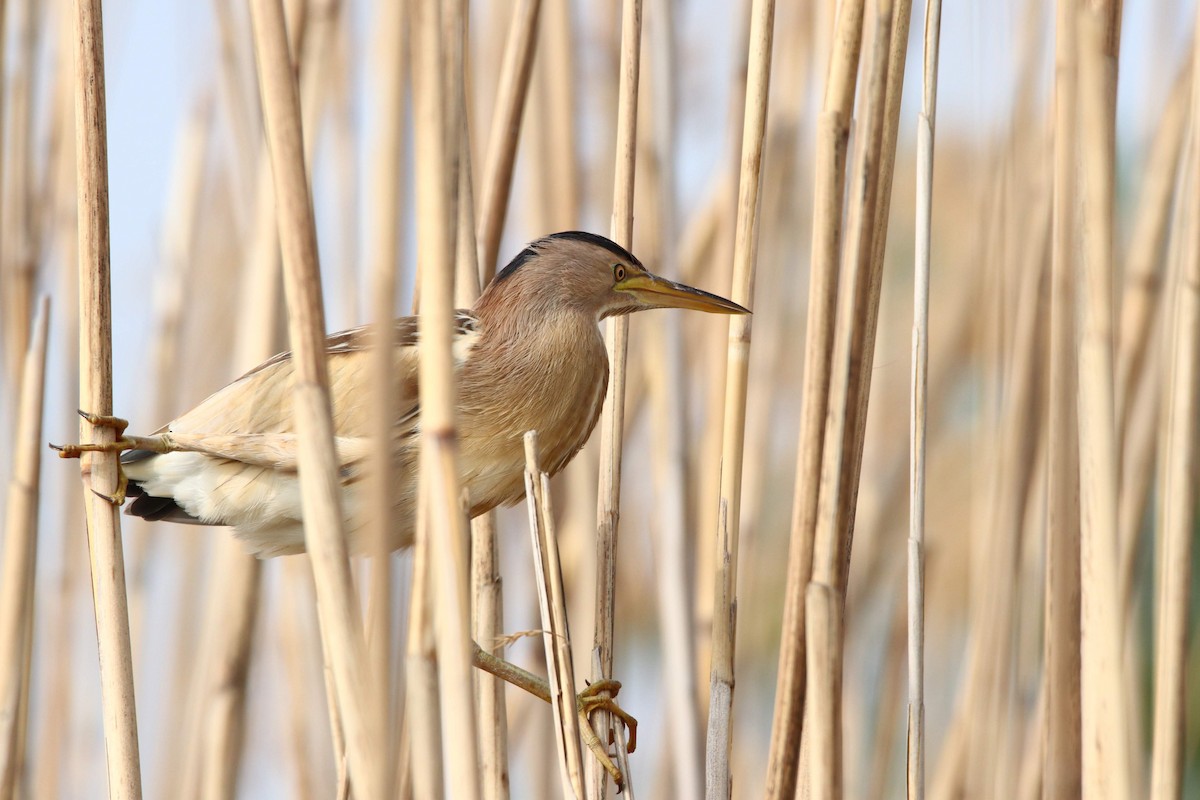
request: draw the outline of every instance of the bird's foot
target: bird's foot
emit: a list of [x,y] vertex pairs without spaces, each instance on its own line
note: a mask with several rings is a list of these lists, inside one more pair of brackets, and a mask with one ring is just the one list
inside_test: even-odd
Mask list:
[[[115,441],[107,443],[79,443],[60,445],[50,443],[50,448],[56,451],[61,458],[80,458],[85,453],[91,452],[119,454],[126,451],[136,449],[144,449],[156,452],[167,452],[161,437],[124,436],[129,423],[124,419],[109,415],[101,415],[79,410],[79,415],[93,426],[111,428],[115,433]],[[118,465],[118,477],[116,490],[112,495],[93,490],[95,494],[113,504],[119,506],[125,502],[128,480],[123,470]]]
[[[591,723],[591,715],[597,711],[606,711],[624,724],[628,732],[628,752],[632,753],[636,750],[637,728],[637,720],[616,703],[615,698],[621,688],[621,682],[610,679],[603,679],[592,683],[577,696],[577,709],[580,717],[582,738],[589,749],[612,778],[619,792],[624,789],[624,776],[608,753],[606,745],[602,743]],[[613,744],[614,733],[610,730],[608,745]]]

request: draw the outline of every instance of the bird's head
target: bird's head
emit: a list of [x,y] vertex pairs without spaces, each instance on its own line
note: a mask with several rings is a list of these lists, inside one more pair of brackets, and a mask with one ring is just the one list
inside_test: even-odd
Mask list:
[[657,276],[645,269],[632,253],[605,237],[585,232],[569,231],[550,235],[531,243],[497,275],[481,299],[495,302],[506,296],[545,309],[566,308],[594,315],[596,319],[654,308],[681,308],[728,314],[742,314],[750,312],[738,304],[707,292]]

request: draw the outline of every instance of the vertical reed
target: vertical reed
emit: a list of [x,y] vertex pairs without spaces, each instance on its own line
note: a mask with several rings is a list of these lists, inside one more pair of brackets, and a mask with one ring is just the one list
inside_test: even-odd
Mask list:
[[312,561],[322,628],[332,663],[338,706],[346,732],[348,762],[357,794],[365,798],[381,797],[386,761],[378,751],[381,743],[380,709],[367,703],[362,629],[347,556],[340,509],[337,455],[334,449],[328,376],[324,350],[324,319],[311,197],[305,168],[298,93],[290,58],[282,6],[279,0],[256,0],[251,8],[267,138],[271,155],[288,307],[288,326],[296,367],[296,380],[293,392],[294,415],[300,443],[299,453],[306,546]]
[[1055,63],[1053,201],[1049,375],[1047,496],[1045,664],[1047,701],[1043,783],[1048,796],[1077,796],[1082,792],[1080,666],[1080,547],[1076,345],[1075,322],[1075,216],[1076,210],[1075,171],[1077,43],[1075,27],[1076,0],[1061,0],[1057,3]]
[[[1169,385],[1163,483],[1163,513],[1158,540],[1162,549],[1159,559],[1153,754],[1150,792],[1153,797],[1181,797],[1183,790],[1185,711],[1187,707],[1187,640],[1189,620],[1189,596],[1192,580],[1192,558],[1197,492],[1197,404],[1200,397],[1200,227],[1194,223],[1200,210],[1200,59],[1194,51],[1189,140],[1191,159],[1183,179],[1190,193],[1180,198],[1191,221],[1190,240],[1183,243],[1185,255],[1171,294],[1175,302],[1172,362],[1169,367]],[[1200,34],[1200,12],[1195,27]]]
[[859,394],[869,390],[870,374],[863,375],[863,355],[854,345],[875,338],[864,330],[870,318],[869,308],[878,304],[878,283],[872,287],[873,238],[879,190],[878,158],[884,138],[885,107],[892,18],[892,5],[884,0],[875,7],[874,38],[865,73],[868,77],[865,112],[854,175],[849,194],[848,235],[843,255],[846,272],[839,293],[838,325],[834,341],[810,586],[806,612],[806,636],[821,648],[808,658],[808,696],[817,691],[830,694],[812,707],[810,737],[814,767],[812,796],[828,800],[842,797],[842,611],[844,600],[844,565],[848,560],[853,501],[857,494],[856,458],[861,457],[861,442],[853,441]]
[[[101,0],[82,0],[76,5],[75,94],[80,307],[80,407],[91,414],[112,415],[112,359],[106,105]],[[110,798],[140,798],[141,776],[123,552],[117,506],[108,498],[118,492],[119,467],[115,453],[85,454],[81,461],[99,655]],[[82,442],[112,443],[116,437],[115,428],[91,424],[85,417],[79,428]]]
[[1128,798],[1132,788],[1125,735],[1128,728],[1122,700],[1124,659],[1121,654],[1123,620],[1117,605],[1117,455],[1113,376],[1112,298],[1113,126],[1107,84],[1109,64],[1105,63],[1103,22],[1098,13],[1084,10],[1071,24],[1078,24],[1080,171],[1083,192],[1084,292],[1079,352],[1079,387],[1081,538],[1081,679],[1082,771],[1085,795],[1092,797]]
[[771,800],[791,800],[796,791],[805,703],[806,665],[806,595],[811,573],[831,369],[838,284],[838,261],[842,239],[842,208],[845,189],[847,147],[856,89],[864,10],[863,0],[852,0],[841,5],[826,81],[822,111],[818,118],[811,258],[797,470],[793,500],[785,601],[774,714],[766,791]]
[[507,213],[517,149],[536,47],[541,0],[520,0],[512,16],[496,93],[496,103],[490,128],[480,202],[478,246],[478,260],[482,267],[484,284],[495,274],[497,256]]
[[13,472],[8,488],[0,588],[0,665],[0,797],[13,798],[18,785],[30,786],[22,760],[28,703],[28,658],[26,642],[32,637],[34,620],[34,583],[36,574],[43,411],[44,402],[49,299],[44,297],[38,305],[21,374],[20,397],[13,440],[15,450]]
[[[732,797],[733,781],[731,762],[738,560],[746,403],[751,327],[750,315],[731,317],[729,324],[719,507],[715,540],[716,549],[709,717],[706,750],[706,797],[710,800]],[[759,203],[768,103],[775,9],[774,0],[755,0],[751,7],[749,60],[746,82],[731,298],[739,304],[752,307],[756,267]]]
[[[369,302],[375,345],[371,353],[372,462],[367,477],[371,513],[367,534],[372,563],[368,593],[367,642],[373,670],[374,702],[390,709],[393,683],[392,668],[393,613],[392,608],[392,497],[395,474],[391,432],[395,411],[392,372],[394,368],[394,322],[400,247],[406,67],[406,2],[381,4],[374,53],[378,121],[370,143],[375,156],[375,169],[370,173],[371,223],[367,242]],[[384,728],[385,753],[393,753],[396,733],[389,719]],[[394,797],[394,771],[388,770],[384,777],[384,796]]]
[[[598,491],[596,549],[596,600],[593,651],[593,681],[612,678],[614,627],[615,623],[617,542],[620,511],[620,485],[625,413],[624,409],[628,328],[628,317],[612,317],[606,323],[605,340],[610,368],[610,375],[600,423],[600,467]],[[613,201],[610,234],[613,240],[627,247],[632,245],[633,212],[642,16],[642,0],[626,0],[622,3],[620,63]],[[590,770],[587,785],[587,797],[591,800],[601,800],[605,795],[608,775],[590,760]],[[612,728],[611,720],[602,719],[596,730],[603,739]]]
[[924,572],[926,471],[928,396],[928,329],[932,215],[933,169],[941,8],[940,0],[931,0],[927,5],[925,18],[922,99],[917,128],[917,176],[912,377],[910,524],[908,546],[908,699],[907,796],[909,800],[923,800],[925,792],[925,704],[924,673],[925,661]]
[[540,470],[537,432],[531,431],[524,436],[526,463],[525,481],[531,539],[541,616],[542,632],[551,695],[550,699],[556,721],[555,729],[564,797],[583,798],[583,773],[572,654],[561,568],[549,492],[548,476]]

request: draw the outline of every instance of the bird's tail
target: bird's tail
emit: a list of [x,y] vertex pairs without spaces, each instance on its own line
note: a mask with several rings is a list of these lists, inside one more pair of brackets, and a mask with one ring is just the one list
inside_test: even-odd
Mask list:
[[153,459],[157,458],[160,454],[147,450],[131,450],[122,454],[121,463],[126,472],[128,483],[126,495],[134,501],[125,508],[125,514],[151,521],[163,520],[191,524],[205,524],[198,519],[189,514],[171,497],[164,497],[148,494],[143,484],[146,478],[139,479],[136,473],[147,471]]

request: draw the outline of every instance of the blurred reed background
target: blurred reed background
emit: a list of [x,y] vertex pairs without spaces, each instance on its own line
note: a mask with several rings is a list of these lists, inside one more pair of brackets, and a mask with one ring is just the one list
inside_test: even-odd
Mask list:
[[[570,687],[608,673],[624,683],[618,702],[641,721],[634,755],[615,744],[633,797],[1200,797],[1200,667],[1193,586],[1200,342],[1200,60],[1195,59],[1196,4],[1079,0],[947,3],[936,69],[937,15],[903,0],[672,2],[286,0],[105,4],[104,54],[88,44],[96,0],[1,2],[0,413],[6,486],[0,593],[0,797],[115,797],[601,797],[614,790],[575,741],[569,713],[465,670],[468,637]],[[225,531],[120,518],[118,532],[103,536],[105,506],[44,445],[81,436],[73,409],[111,387],[114,411],[146,434],[320,323],[321,293],[330,331],[420,310],[441,324],[531,238],[574,227],[613,235],[653,269],[753,307],[747,320],[657,311],[633,317],[603,425],[567,471],[543,488],[530,441],[530,510],[503,511],[468,528],[456,512],[448,357],[429,336],[427,510],[416,551],[252,560]],[[316,229],[306,217],[305,171],[265,145],[302,130]],[[108,76],[107,171],[95,92],[95,69]],[[112,366],[102,356],[106,331],[110,201]]]

